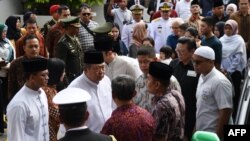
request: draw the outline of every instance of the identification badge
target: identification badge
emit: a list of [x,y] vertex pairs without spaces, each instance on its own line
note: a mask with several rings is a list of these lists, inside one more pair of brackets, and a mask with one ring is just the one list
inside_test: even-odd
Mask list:
[[198,76],[197,75],[197,73],[196,72],[192,70],[188,70],[187,72],[187,76],[194,77]]

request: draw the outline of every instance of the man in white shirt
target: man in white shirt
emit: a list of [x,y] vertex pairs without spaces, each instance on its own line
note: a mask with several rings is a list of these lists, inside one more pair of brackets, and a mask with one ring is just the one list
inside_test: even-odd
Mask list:
[[[27,60],[23,61],[24,75],[25,80],[26,80],[25,84],[18,92],[14,97],[9,104],[7,108],[7,116],[8,120],[7,127],[8,125],[7,136],[8,141],[49,141],[48,114],[48,107],[47,98],[44,91],[40,88],[47,85],[48,77],[47,63],[47,59],[41,58],[34,58]],[[37,45],[38,47],[38,41],[32,40],[26,41],[34,46]]]
[[191,5],[191,0],[182,0],[178,2],[177,3],[175,9],[175,10],[180,18],[181,18],[185,21],[188,20],[188,19],[191,15],[190,7]]
[[[141,72],[137,61],[136,59],[125,56],[118,56],[116,52],[113,43],[112,36],[110,36],[110,33],[112,29],[112,25],[110,24],[105,24],[101,26],[92,30],[93,31],[96,33],[95,40],[95,48],[100,51],[102,51],[103,56],[105,63],[105,73],[111,80],[117,76],[121,74],[125,74],[130,76],[135,79],[140,76]],[[106,31],[102,30],[105,29]]]
[[132,40],[132,36],[134,27],[137,23],[144,22],[142,19],[143,15],[144,7],[140,5],[133,5],[130,9],[132,13],[133,17],[133,20],[130,22],[124,25],[123,28],[121,36],[121,39],[124,43],[128,49],[131,44]]
[[128,10],[127,5],[127,0],[120,0],[118,4],[120,8],[112,9],[113,3],[114,5],[114,0],[110,0],[109,6],[108,7],[108,11],[107,11],[109,15],[114,17],[114,22],[118,24],[121,32],[123,28],[123,24],[124,25],[132,21],[132,14],[130,10]]
[[223,138],[223,131],[224,125],[233,123],[231,113],[232,115],[233,102],[232,89],[232,85],[230,81],[220,71],[216,69],[214,64],[215,56],[213,49],[207,46],[202,46],[197,48],[194,53],[192,57],[192,61],[194,65],[194,68],[197,73],[201,74],[199,78],[196,94],[197,103],[196,105],[197,109],[196,116],[196,125],[195,129],[198,131],[205,131],[214,132],[221,138]]
[[159,53],[160,48],[166,45],[167,37],[171,34],[171,30],[172,20],[169,16],[173,5],[172,4],[167,2],[163,2],[162,4],[161,2],[160,9],[161,13],[161,17],[156,19],[152,21],[149,27],[150,27],[149,32],[150,32],[150,36],[154,39],[155,43],[155,49],[156,53]]
[[112,99],[111,88],[111,84],[110,80],[104,73],[104,62],[102,53],[94,50],[89,50],[91,51],[86,51],[84,54],[84,73],[71,82],[69,86],[67,87],[71,87],[80,88],[86,91],[91,95],[92,99],[88,101],[87,102],[89,114],[89,118],[86,122],[86,125],[93,131],[97,133],[99,133],[107,119],[109,119],[113,110],[115,106]]

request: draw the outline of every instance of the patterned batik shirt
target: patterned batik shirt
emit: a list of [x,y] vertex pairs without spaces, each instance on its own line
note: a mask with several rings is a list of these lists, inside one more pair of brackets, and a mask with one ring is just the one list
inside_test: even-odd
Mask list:
[[[149,93],[147,90],[146,86],[147,76],[144,74],[143,74],[139,76],[136,81],[136,91],[137,93],[133,99],[133,102],[137,105],[149,111],[150,113],[152,110],[152,104],[151,102],[154,95]],[[181,93],[181,89],[179,83],[173,75],[170,80],[170,83],[169,88],[172,90],[176,90]]]
[[177,91],[168,89],[165,95],[161,96],[154,96],[152,100],[152,104],[153,108],[152,110],[152,114],[155,120],[156,124],[154,135],[158,137],[165,138],[166,141],[182,141],[184,137],[185,114],[185,105],[184,100],[181,94]]
[[149,112],[144,109],[139,107],[134,104],[127,104],[129,105],[124,105],[119,107],[115,110],[114,110],[110,119],[108,119],[103,128],[101,132],[103,134],[110,135],[114,135],[114,136],[117,140],[118,141],[152,141],[152,140],[155,124],[154,120],[152,116]]

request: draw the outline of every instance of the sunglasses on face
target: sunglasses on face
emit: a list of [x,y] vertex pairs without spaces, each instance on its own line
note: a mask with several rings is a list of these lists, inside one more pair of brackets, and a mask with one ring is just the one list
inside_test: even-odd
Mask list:
[[90,16],[92,14],[90,13],[82,13],[83,16]]

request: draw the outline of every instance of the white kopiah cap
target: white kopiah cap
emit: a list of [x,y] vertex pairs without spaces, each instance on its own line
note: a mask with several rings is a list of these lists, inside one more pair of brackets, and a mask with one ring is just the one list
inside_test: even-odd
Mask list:
[[194,54],[210,60],[215,60],[215,54],[214,50],[210,47],[206,46],[202,46],[198,48],[197,48],[194,53]]
[[61,91],[54,96],[53,101],[54,103],[59,105],[70,104],[80,103],[85,102],[91,99],[91,98],[90,94],[86,91],[82,89],[78,88],[73,88],[69,87],[71,88],[67,88]]

